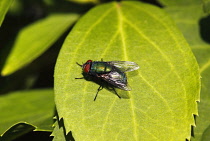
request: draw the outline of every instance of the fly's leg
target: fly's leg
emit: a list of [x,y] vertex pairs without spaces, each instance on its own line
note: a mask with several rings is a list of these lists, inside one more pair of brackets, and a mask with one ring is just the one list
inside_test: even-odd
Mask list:
[[121,98],[116,91],[114,87],[113,88],[112,86],[113,90],[118,97]]
[[95,101],[99,92],[100,91],[104,88],[102,87],[104,86],[100,85],[95,96],[94,101]]
[[77,79],[84,79],[84,77],[80,77],[82,78],[74,78]]

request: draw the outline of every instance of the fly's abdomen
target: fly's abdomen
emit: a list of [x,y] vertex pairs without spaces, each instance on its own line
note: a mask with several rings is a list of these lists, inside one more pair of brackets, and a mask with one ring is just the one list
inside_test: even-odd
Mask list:
[[112,68],[111,65],[108,64],[103,62],[93,62],[91,68],[91,72],[100,73],[107,73],[111,72]]

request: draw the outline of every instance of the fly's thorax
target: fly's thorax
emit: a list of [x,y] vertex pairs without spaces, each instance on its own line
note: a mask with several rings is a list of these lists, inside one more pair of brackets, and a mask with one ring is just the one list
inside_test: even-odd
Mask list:
[[112,66],[104,62],[93,62],[91,68],[91,72],[100,73],[108,73],[112,71]]

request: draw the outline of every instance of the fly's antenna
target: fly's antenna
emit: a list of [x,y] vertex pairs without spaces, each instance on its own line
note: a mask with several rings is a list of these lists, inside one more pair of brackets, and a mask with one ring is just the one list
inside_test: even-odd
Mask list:
[[82,65],[77,62],[75,63],[81,67],[84,66]]

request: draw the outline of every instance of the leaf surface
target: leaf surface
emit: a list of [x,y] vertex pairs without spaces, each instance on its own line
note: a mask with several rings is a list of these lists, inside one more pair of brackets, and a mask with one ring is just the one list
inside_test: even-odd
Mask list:
[[57,121],[56,121],[54,125],[55,125],[55,127],[51,135],[51,136],[55,137],[53,139],[53,141],[65,141],[65,137],[63,127],[60,127]]
[[29,26],[28,26],[21,30],[9,55],[4,66],[2,71],[2,75],[8,75],[18,70],[26,65],[31,62],[38,57],[52,45],[75,21],[78,17],[78,15],[74,14],[55,14],[43,19],[38,21]]
[[188,6],[196,4],[196,5],[200,5],[201,3],[201,1],[197,0],[178,0],[174,1],[170,0],[158,0],[159,2],[165,6]]
[[0,140],[3,141],[11,141],[21,136],[22,135],[23,135],[29,132],[34,130],[35,128],[35,127],[29,124],[25,123],[18,123],[16,124],[11,127],[1,136],[0,135]]
[[53,141],[65,141],[63,140],[70,141],[74,141],[73,137],[72,136],[71,132],[67,133],[66,132],[63,121],[63,119],[59,120],[59,121],[57,120],[54,125],[55,127],[51,135],[51,136],[55,137],[53,139]]
[[15,92],[5,95],[0,96],[0,110],[1,112],[0,121],[1,126],[0,127],[0,133],[1,135],[10,127],[17,123],[25,123],[30,124],[30,125],[35,127],[37,131],[51,131],[52,129],[53,120],[52,119],[54,112],[53,92],[50,88],[45,90],[39,90],[23,91]]
[[13,1],[14,0],[1,0],[0,3],[0,27],[1,25],[8,10]]
[[[187,43],[170,18],[160,8],[137,2],[131,2],[126,1],[119,3],[115,2],[98,6],[89,11],[75,26],[67,38],[62,48],[57,61],[55,71],[55,100],[58,113],[60,118],[63,118],[66,132],[72,131],[73,137],[77,140],[87,141],[91,140],[127,140],[184,140],[190,137],[191,129],[191,125],[194,125],[194,121],[193,114],[197,114],[197,105],[196,101],[199,100],[199,95],[200,85],[198,66],[196,61]],[[127,73],[129,85],[132,87],[132,91],[123,91],[130,97],[120,99],[113,93],[105,89],[101,90],[95,102],[93,100],[99,85],[85,80],[75,80],[75,78],[81,77],[82,70],[75,62],[83,63],[90,59],[99,61],[102,57],[104,61],[131,61],[136,63],[140,66],[139,70]]]
[[202,0],[203,2],[203,6],[204,10],[206,13],[210,13],[210,0]]
[[178,26],[181,30],[191,47],[195,55],[200,67],[200,71],[202,79],[201,94],[201,99],[199,104],[198,105],[199,115],[196,119],[196,126],[194,129],[194,138],[192,138],[192,141],[208,141],[207,136],[209,136],[210,135],[208,129],[209,131],[210,123],[210,112],[209,114],[210,108],[210,90],[209,85],[210,75],[210,43],[209,34],[210,28],[209,26],[210,18],[203,13],[202,8],[200,5],[194,5],[190,6],[182,6],[184,7],[176,6],[166,8],[166,10],[172,17],[175,21]]
[[67,0],[69,1],[79,3],[85,4],[88,3],[94,3],[95,4],[100,2],[100,0],[78,0],[80,1],[76,0]]

